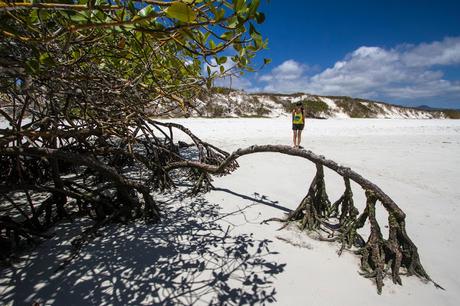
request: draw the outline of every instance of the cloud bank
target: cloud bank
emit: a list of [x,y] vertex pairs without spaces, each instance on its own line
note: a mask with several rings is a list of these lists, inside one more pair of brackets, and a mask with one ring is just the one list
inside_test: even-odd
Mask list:
[[245,82],[245,90],[256,87],[264,91],[291,93],[292,92],[306,92],[325,95],[344,95],[369,98],[404,99],[408,100],[423,98],[449,97],[460,100],[460,80],[447,80],[443,70],[460,64],[460,37],[452,37],[437,41],[415,45],[401,45],[391,49],[377,47],[361,46],[330,67],[312,75],[308,66],[293,59],[287,60],[267,73],[258,76],[254,82]]

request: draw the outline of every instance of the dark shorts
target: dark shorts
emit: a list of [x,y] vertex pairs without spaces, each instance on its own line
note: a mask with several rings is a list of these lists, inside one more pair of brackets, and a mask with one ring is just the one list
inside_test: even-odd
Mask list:
[[293,130],[303,130],[304,128],[304,124],[293,124],[292,127]]

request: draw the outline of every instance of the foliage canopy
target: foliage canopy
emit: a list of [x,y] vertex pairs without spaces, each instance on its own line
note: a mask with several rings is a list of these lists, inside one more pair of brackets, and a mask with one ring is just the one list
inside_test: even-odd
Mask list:
[[22,2],[0,1],[0,51],[1,91],[6,94],[17,93],[19,89],[37,97],[52,93],[67,101],[75,96],[92,102],[106,97],[112,101],[128,100],[138,109],[153,103],[153,109],[157,109],[159,105],[167,103],[169,107],[181,107],[185,112],[193,99],[212,84],[213,79],[224,74],[231,74],[254,70],[252,62],[256,52],[265,47],[267,43],[256,29],[254,25],[264,21],[264,15],[258,11],[259,1],[236,0],[232,1],[189,0],[177,1],[157,1],[59,0]]

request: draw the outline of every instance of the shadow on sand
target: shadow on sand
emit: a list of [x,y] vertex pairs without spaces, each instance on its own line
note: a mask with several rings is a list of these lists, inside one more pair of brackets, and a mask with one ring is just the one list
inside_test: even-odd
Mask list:
[[34,301],[44,305],[188,305],[223,305],[266,304],[275,301],[276,292],[272,283],[276,275],[283,272],[285,265],[274,260],[276,252],[270,251],[271,240],[255,240],[251,234],[232,234],[232,228],[217,220],[222,219],[218,205],[207,202],[203,197],[185,198],[179,192],[162,201],[163,220],[160,224],[148,225],[136,223],[127,225],[113,225],[106,228],[102,234],[83,247],[79,255],[64,270],[53,273],[70,251],[70,242],[82,229],[86,222],[60,224],[56,230],[56,237],[44,243],[24,260],[18,263],[12,268],[6,268],[0,271],[0,305],[31,305]]

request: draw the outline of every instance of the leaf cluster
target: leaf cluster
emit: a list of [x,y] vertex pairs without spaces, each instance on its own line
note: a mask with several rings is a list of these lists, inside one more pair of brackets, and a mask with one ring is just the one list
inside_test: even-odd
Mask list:
[[33,95],[35,100],[49,101],[46,96],[50,94],[61,103],[68,103],[75,98],[91,103],[98,103],[103,96],[111,101],[119,101],[115,109],[131,108],[130,103],[135,105],[134,110],[166,111],[171,108],[180,108],[185,112],[192,104],[193,99],[211,86],[213,79],[225,75],[254,70],[253,61],[256,53],[268,45],[254,25],[264,21],[264,15],[259,10],[259,0],[212,1],[208,0],[178,0],[174,1],[134,0],[60,0],[56,1],[8,2],[0,0],[0,92],[10,95]]

